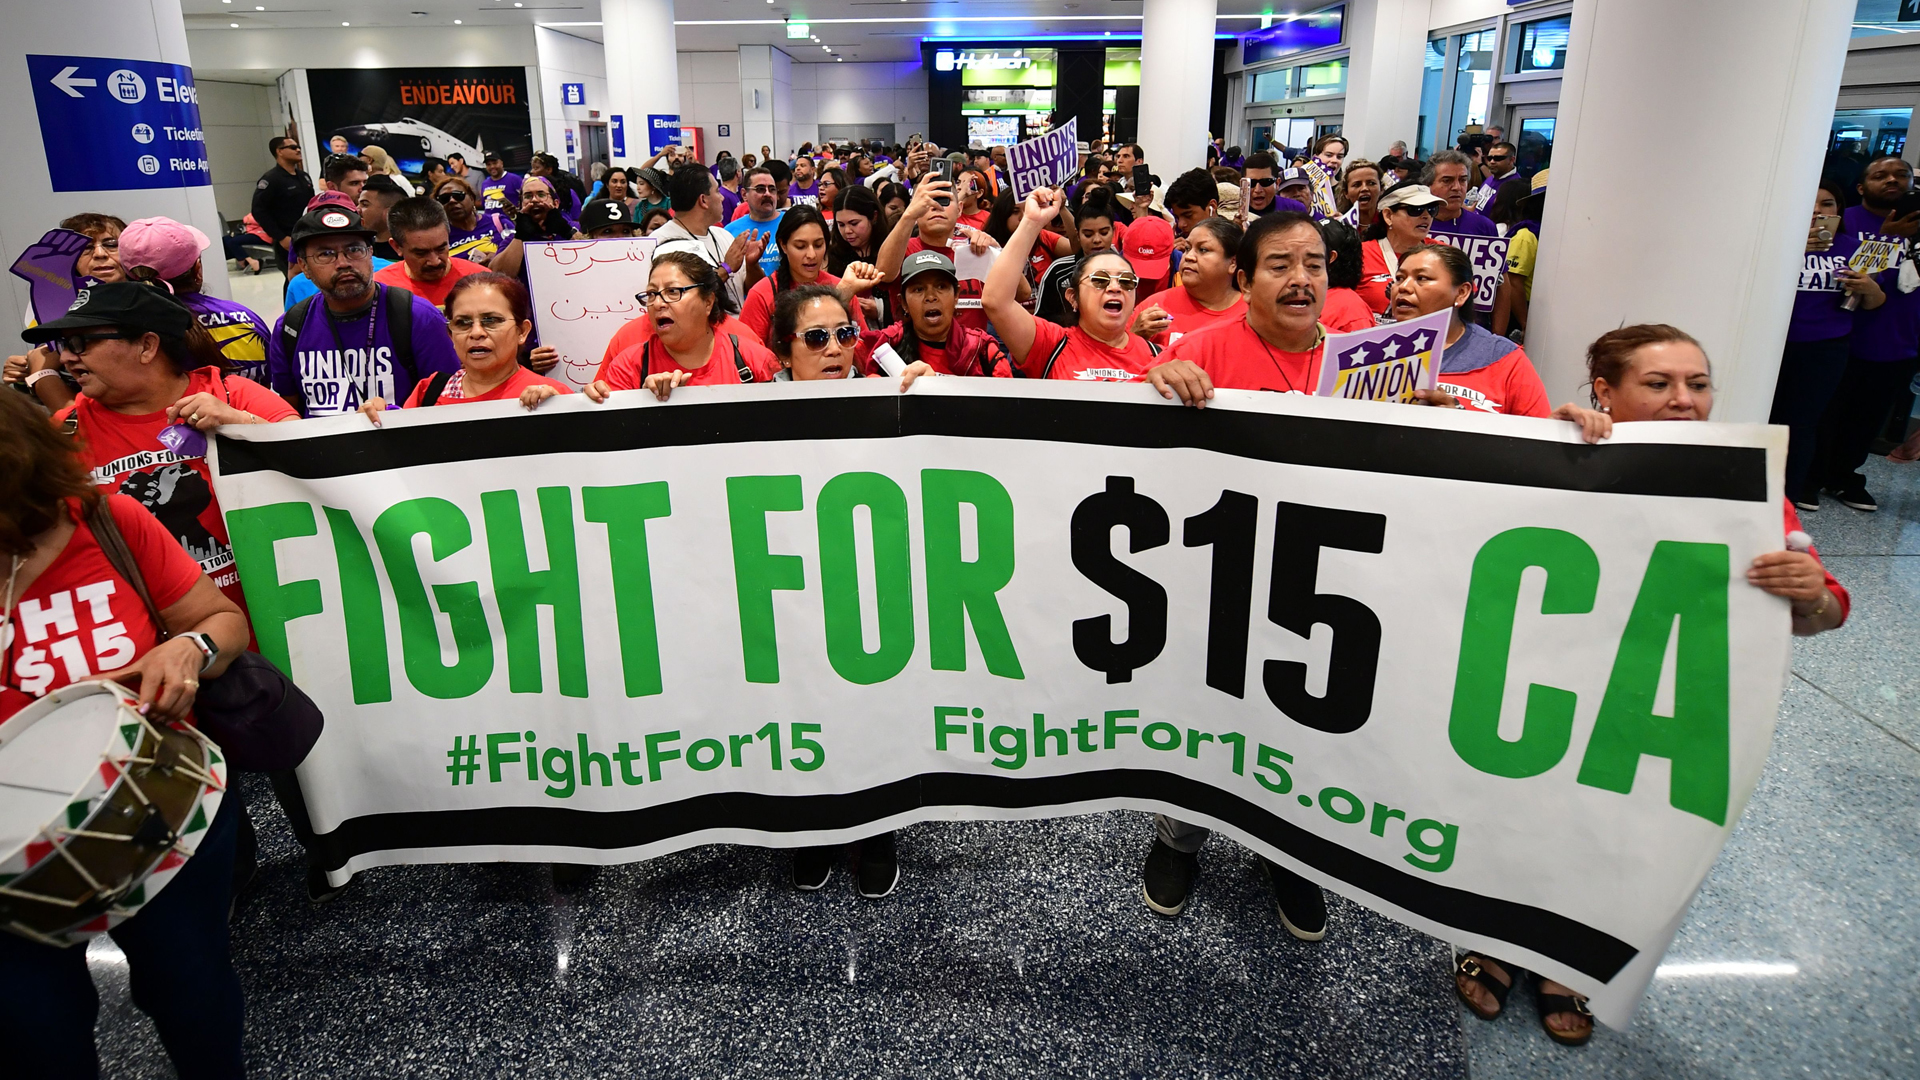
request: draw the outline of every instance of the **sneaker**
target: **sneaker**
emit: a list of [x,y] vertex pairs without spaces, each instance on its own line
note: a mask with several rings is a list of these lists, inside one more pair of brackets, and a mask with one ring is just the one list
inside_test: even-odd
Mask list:
[[1794,496],[1791,501],[1797,510],[1803,513],[1817,513],[1820,509],[1819,494],[1813,493]]
[[322,904],[332,900],[349,888],[355,879],[350,877],[345,884],[335,886],[330,883],[325,870],[310,862],[307,872],[307,890],[311,902],[316,905]]
[[1863,475],[1855,474],[1841,488],[1829,487],[1825,488],[1825,492],[1833,496],[1844,505],[1857,511],[1870,513],[1878,511],[1879,505],[1865,488]]
[[1284,927],[1297,939],[1310,942],[1322,940],[1326,936],[1327,912],[1324,893],[1318,885],[1270,861],[1262,858],[1263,869],[1275,892],[1277,910]]
[[879,899],[890,895],[896,888],[900,878],[893,832],[888,832],[861,842],[856,871],[856,883],[859,894],[866,899]]
[[799,848],[793,854],[792,879],[793,886],[802,891],[815,891],[823,887],[829,879],[841,848],[836,846]]
[[1187,905],[1193,883],[1197,876],[1197,853],[1182,852],[1172,848],[1156,837],[1143,866],[1143,895],[1147,906],[1157,914],[1172,917],[1179,916]]

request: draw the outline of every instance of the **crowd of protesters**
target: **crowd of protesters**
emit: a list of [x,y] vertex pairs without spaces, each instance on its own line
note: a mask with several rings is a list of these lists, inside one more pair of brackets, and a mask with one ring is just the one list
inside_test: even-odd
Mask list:
[[[673,147],[633,168],[596,168],[585,182],[544,154],[520,177],[489,153],[482,173],[432,158],[412,177],[381,153],[336,145],[314,190],[294,139],[275,139],[251,218],[289,275],[288,306],[273,322],[204,291],[207,236],[180,222],[86,213],[59,223],[92,239],[75,268],[84,285],[69,312],[25,331],[30,348],[8,359],[0,414],[0,543],[9,559],[4,617],[76,582],[104,506],[131,541],[168,626],[145,628],[129,657],[86,665],[138,685],[142,700],[166,715],[188,716],[197,686],[248,645],[244,602],[202,449],[215,427],[359,414],[378,426],[392,410],[509,399],[530,411],[576,388],[555,378],[524,283],[526,242],[653,236],[650,272],[632,284],[644,312],[615,333],[583,395],[594,403],[637,390],[665,399],[690,386],[861,378],[993,377],[1145,384],[1168,399],[1203,410],[1220,389],[1314,393],[1328,334],[1449,311],[1438,383],[1414,405],[1563,420],[1598,442],[1619,422],[1710,419],[1712,367],[1697,341],[1670,325],[1623,326],[1591,344],[1587,403],[1554,407],[1523,347],[1549,172],[1520,173],[1515,146],[1487,131],[1418,162],[1397,152],[1366,160],[1334,133],[1299,151],[1210,146],[1208,163],[1161,182],[1143,146],[1092,144],[1072,182],[1016,197],[1001,148],[945,151],[917,138],[901,147],[813,145],[703,163]],[[1891,414],[1903,424],[1920,341],[1911,169],[1898,158],[1878,158],[1853,190],[1823,183],[1812,219],[1773,415],[1793,430],[1783,534],[1827,492],[1858,511],[1874,509],[1859,468]],[[126,939],[172,936],[171,949],[128,947],[137,995],[178,1061],[237,1062],[242,1008],[226,955],[223,880],[243,886],[253,857],[240,799],[229,800],[191,868],[197,882],[125,924]],[[63,1066],[91,1055],[92,1025],[67,952],[0,934],[0,999]],[[1815,634],[1843,622],[1850,599],[1809,550],[1781,550],[1754,561],[1748,582],[1791,602],[1796,633]],[[1143,898],[1155,913],[1179,916],[1197,882],[1206,829],[1161,814],[1142,869]],[[1319,885],[1263,859],[1285,928],[1310,942],[1330,932]],[[1478,1015],[1498,1015],[1520,969],[1479,953],[1458,957],[1457,990]],[[9,634],[0,670],[0,718],[68,681],[44,663],[45,679],[24,680],[34,649]],[[1572,989],[1541,977],[1535,990],[1547,1035],[1575,1045],[1591,1036],[1592,1016]],[[855,888],[869,898],[890,894],[901,874],[890,832],[856,845]],[[839,854],[814,848],[793,857],[792,884],[807,891],[825,885]],[[1894,262],[1868,274],[1846,264],[1867,241],[1891,243]],[[307,881],[316,902],[341,892],[315,867]],[[188,1017],[165,1002],[186,997],[211,1003]],[[196,629],[210,636],[207,657],[181,644]],[[277,786],[299,833],[298,792]],[[1899,426],[1895,459],[1920,457]]]

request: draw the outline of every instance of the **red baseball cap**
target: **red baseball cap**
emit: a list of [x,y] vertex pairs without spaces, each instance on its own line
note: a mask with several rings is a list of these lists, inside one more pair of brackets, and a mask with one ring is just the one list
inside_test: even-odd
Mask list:
[[1163,277],[1167,272],[1175,238],[1172,226],[1164,219],[1152,216],[1141,216],[1127,227],[1121,246],[1121,252],[1134,267],[1136,274],[1151,279]]

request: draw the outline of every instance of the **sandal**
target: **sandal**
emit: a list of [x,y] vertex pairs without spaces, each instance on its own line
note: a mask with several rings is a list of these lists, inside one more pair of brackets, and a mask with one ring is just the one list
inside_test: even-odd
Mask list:
[[[1475,953],[1467,953],[1456,958],[1456,994],[1479,1019],[1492,1021],[1501,1015],[1512,988],[1511,982],[1502,983],[1484,966],[1483,961],[1492,962],[1487,958]],[[1496,1008],[1485,1012],[1459,984],[1458,976],[1464,976],[1476,982],[1492,994],[1498,1004]],[[1507,971],[1509,981],[1514,977],[1512,971]]]
[[[1586,998],[1581,996],[1545,993],[1542,988],[1545,980],[1536,976],[1534,988],[1535,1002],[1541,1025],[1551,1039],[1564,1046],[1575,1047],[1585,1045],[1593,1035],[1593,1015],[1587,1007]],[[1568,1012],[1587,1019],[1585,1030],[1578,1034],[1557,1031],[1546,1022],[1549,1016]]]

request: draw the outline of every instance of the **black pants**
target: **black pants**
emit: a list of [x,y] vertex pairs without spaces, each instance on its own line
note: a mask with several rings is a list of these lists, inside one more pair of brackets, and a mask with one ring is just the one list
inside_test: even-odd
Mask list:
[[1849,485],[1864,464],[1873,439],[1884,423],[1895,402],[1920,367],[1920,356],[1897,361],[1873,362],[1852,354],[1819,429],[1812,479],[1823,487],[1842,488]]
[[1808,481],[1815,457],[1816,441],[1822,418],[1840,385],[1848,364],[1848,336],[1819,340],[1786,343],[1778,375],[1769,422],[1789,427],[1790,442],[1786,465],[1785,494],[1794,499],[1817,491]]

